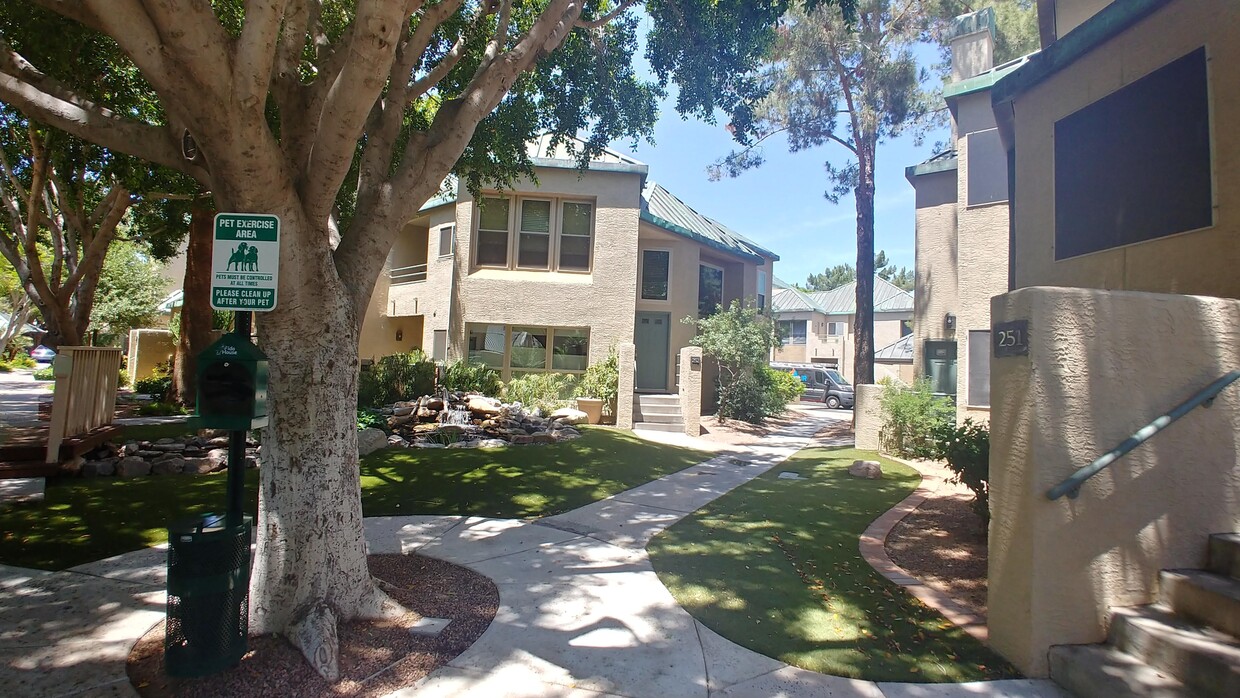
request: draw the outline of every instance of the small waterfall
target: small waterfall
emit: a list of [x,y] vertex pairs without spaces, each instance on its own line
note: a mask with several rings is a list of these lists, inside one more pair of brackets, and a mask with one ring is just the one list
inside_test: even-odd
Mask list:
[[468,410],[458,406],[445,409],[444,413],[445,417],[443,423],[449,425],[455,425],[466,426],[470,425],[470,416]]

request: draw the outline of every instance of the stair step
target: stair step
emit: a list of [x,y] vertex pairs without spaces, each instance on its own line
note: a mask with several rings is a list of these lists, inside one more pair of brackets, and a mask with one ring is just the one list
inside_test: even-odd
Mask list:
[[1060,645],[1051,647],[1049,653],[1050,675],[1053,680],[1077,698],[1199,698],[1197,694],[1169,674],[1144,664],[1134,657],[1103,645]]
[[16,461],[8,461],[0,462],[0,479],[16,479],[54,477],[60,474],[59,463],[46,464],[40,456],[40,460]]
[[679,415],[683,412],[678,404],[676,405],[647,405],[639,406],[638,409],[642,414],[652,414]]
[[1231,636],[1193,624],[1158,605],[1113,609],[1108,642],[1117,648],[1155,668],[1169,673],[1190,687],[1213,696],[1240,696],[1240,644]]
[[637,403],[641,406],[679,406],[680,402],[680,395],[646,394],[637,394]]
[[1204,570],[1181,569],[1177,570],[1163,570],[1160,574],[1160,585],[1159,602],[1186,619],[1215,628],[1236,637],[1240,637],[1240,581]]
[[643,412],[636,416],[636,420],[643,422],[656,423],[679,424],[684,424],[683,416],[678,413],[672,414],[654,414],[647,412]]
[[675,423],[640,422],[634,424],[634,430],[640,430],[675,432],[684,432],[684,424],[682,420],[681,422]]
[[1209,537],[1208,570],[1224,576],[1240,579],[1240,534],[1234,533],[1214,534]]

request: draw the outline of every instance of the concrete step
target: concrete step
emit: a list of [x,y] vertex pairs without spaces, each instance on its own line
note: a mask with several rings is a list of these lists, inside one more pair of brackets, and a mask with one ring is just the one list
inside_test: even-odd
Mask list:
[[634,424],[634,430],[643,430],[673,432],[684,432],[684,423],[681,421],[674,423],[640,422]]
[[1160,574],[1159,603],[1185,619],[1217,629],[1236,637],[1240,637],[1240,581],[1233,578],[1202,570],[1181,569],[1177,570],[1163,570]]
[[1200,698],[1197,694],[1166,672],[1155,669],[1126,654],[1104,645],[1058,645],[1049,650],[1050,677],[1070,694],[1078,698]]
[[1189,687],[1211,696],[1240,696],[1240,643],[1227,634],[1192,624],[1158,605],[1113,609],[1108,642],[1116,648],[1135,657],[1153,668],[1167,672]]
[[684,421],[682,416],[679,412],[672,414],[654,414],[644,411],[635,416],[635,421],[639,421],[645,423],[652,423],[675,424],[683,425]]
[[674,405],[654,404],[649,404],[645,405],[638,405],[634,408],[643,414],[666,414],[679,415],[682,411],[679,404]]
[[680,402],[679,395],[651,394],[636,394],[636,404],[643,407],[648,406],[679,406]]
[[1225,533],[1223,534],[1214,534],[1209,537],[1208,564],[1207,569],[1212,572],[1240,580],[1240,533]]

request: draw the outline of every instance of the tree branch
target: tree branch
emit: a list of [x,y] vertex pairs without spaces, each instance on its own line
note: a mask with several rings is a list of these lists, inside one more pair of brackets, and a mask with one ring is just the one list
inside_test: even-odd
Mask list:
[[623,0],[617,7],[610,12],[599,18],[594,20],[583,20],[579,19],[575,22],[575,26],[588,29],[597,29],[606,25],[617,18],[635,4],[638,0]]
[[277,57],[277,40],[288,0],[246,0],[245,19],[242,31],[235,44],[232,76],[236,98],[244,105],[265,102]]

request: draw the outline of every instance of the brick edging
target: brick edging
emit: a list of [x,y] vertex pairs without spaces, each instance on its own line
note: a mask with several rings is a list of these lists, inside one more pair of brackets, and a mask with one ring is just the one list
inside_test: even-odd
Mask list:
[[883,456],[914,468],[922,477],[922,484],[910,495],[873,521],[860,537],[859,548],[861,555],[874,570],[922,602],[938,611],[952,623],[982,642],[988,642],[988,630],[986,618],[967,608],[943,592],[924,583],[893,562],[886,552],[885,541],[895,525],[935,494],[944,481],[939,473],[928,470],[923,465],[882,454]]

